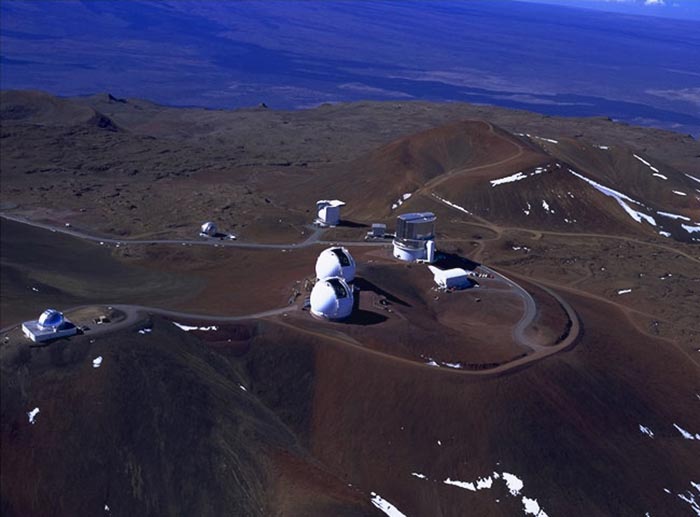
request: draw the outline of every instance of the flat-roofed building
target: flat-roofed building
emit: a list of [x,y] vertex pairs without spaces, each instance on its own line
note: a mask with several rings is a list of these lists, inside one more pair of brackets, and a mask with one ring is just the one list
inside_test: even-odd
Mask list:
[[440,287],[446,289],[462,289],[471,287],[473,283],[469,277],[469,273],[465,270],[461,268],[455,268],[443,270],[433,266],[427,266],[433,274],[435,283]]

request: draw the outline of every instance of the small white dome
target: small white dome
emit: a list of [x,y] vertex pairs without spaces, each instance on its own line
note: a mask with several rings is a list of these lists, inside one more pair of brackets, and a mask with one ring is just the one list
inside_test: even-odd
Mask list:
[[320,280],[315,284],[312,290],[310,299],[312,315],[322,318],[332,320],[338,320],[346,318],[352,313],[354,301],[352,289],[343,278],[337,277],[333,277]]
[[215,235],[217,233],[217,229],[216,224],[210,221],[211,222],[205,222],[201,227],[200,232],[203,234],[211,236]]
[[54,329],[58,328],[63,325],[65,320],[63,315],[61,312],[54,309],[46,309],[40,316],[38,320],[39,325],[44,328],[50,328]]
[[356,266],[354,259],[346,248],[342,247],[332,247],[322,251],[317,260],[315,268],[317,279],[323,279],[333,277],[340,277],[346,280],[346,282],[352,282],[355,276]]

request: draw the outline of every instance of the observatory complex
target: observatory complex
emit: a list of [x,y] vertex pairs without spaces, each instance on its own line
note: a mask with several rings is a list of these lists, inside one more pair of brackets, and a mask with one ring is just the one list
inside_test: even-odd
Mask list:
[[318,318],[335,321],[347,318],[352,312],[354,305],[353,287],[351,283],[355,277],[356,263],[347,249],[342,247],[332,247],[322,251],[317,260],[315,269],[317,281],[312,290],[310,298],[310,310],[312,315]]
[[26,337],[35,342],[45,342],[54,339],[71,336],[77,334],[77,327],[65,318],[62,313],[54,309],[46,309],[37,320],[33,320],[22,323],[22,331]]
[[395,237],[393,241],[393,253],[394,257],[401,260],[410,262],[421,261],[431,263],[435,261],[435,251],[434,230],[436,218],[432,212],[422,212],[420,213],[412,213],[402,214],[398,216]]
[[315,222],[321,226],[328,227],[337,226],[340,222],[340,208],[345,205],[345,202],[338,200],[320,200],[316,202],[317,217]]

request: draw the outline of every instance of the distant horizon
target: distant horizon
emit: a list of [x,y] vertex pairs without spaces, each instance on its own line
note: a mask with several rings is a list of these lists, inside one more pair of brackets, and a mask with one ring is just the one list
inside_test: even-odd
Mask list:
[[700,48],[700,22],[635,13],[682,11],[688,4],[643,5],[639,2],[605,2],[601,0],[539,0],[408,3],[386,2],[255,2],[233,3],[207,2],[44,2],[39,9],[33,1],[7,0],[0,4],[0,89],[35,89],[65,97],[110,93],[118,97],[140,98],[168,106],[226,109],[253,107],[263,102],[275,109],[303,109],[327,103],[381,100],[415,100],[493,105],[551,115],[582,117],[607,117],[632,124],[663,128],[685,134],[700,135],[700,70],[693,69],[694,49]]
[[700,3],[696,0],[514,0],[521,2],[572,8],[586,9],[609,13],[626,14],[637,16],[647,16],[685,20],[693,20],[700,21]]

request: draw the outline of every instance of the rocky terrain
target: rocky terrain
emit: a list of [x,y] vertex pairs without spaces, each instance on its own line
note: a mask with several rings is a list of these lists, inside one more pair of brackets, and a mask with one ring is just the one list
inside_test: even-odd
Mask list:
[[[234,111],[172,108],[106,94],[68,100],[39,92],[4,91],[0,102],[2,241],[0,367],[2,371],[2,510],[6,515],[222,515],[380,515],[390,504],[404,515],[693,515],[699,511],[700,365],[698,361],[700,305],[700,145],[692,137],[600,119],[558,118],[485,106],[405,102],[339,104],[292,112],[259,108]],[[363,240],[370,223],[385,222],[391,230],[399,213],[427,210],[437,214],[437,243],[443,262],[487,266],[516,282],[532,296],[538,308],[522,339],[516,332],[524,306],[517,289],[498,278],[480,280],[479,287],[459,293],[435,292],[427,267],[396,263],[385,247]],[[318,322],[302,309],[317,253],[331,242],[343,241],[357,259],[360,293],[356,317],[345,323]],[[31,349],[13,326],[47,308],[108,307],[119,304],[141,307],[120,327]],[[317,198],[346,200],[341,226],[318,233],[310,227]],[[212,244],[196,237],[200,223],[211,219],[238,240]]]

